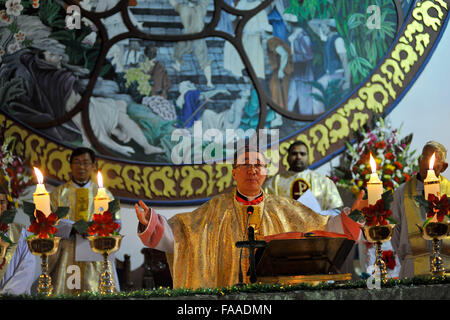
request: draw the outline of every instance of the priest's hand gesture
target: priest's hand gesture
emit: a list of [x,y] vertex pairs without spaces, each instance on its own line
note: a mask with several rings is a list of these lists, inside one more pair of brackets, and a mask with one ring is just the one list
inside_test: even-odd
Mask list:
[[363,199],[365,192],[364,190],[361,190],[357,198],[353,204],[353,205],[350,212],[352,212],[355,210],[363,211],[362,210],[363,208],[368,207],[368,199]]
[[137,217],[139,221],[142,225],[147,226],[149,223],[151,216],[151,209],[146,206],[144,202],[140,200],[138,205],[136,202],[135,207],[135,209]]

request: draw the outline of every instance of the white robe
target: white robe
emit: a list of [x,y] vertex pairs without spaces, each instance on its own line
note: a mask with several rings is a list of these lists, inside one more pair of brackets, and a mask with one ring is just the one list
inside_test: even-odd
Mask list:
[[[243,46],[251,64],[258,78],[265,79],[265,59],[261,36],[264,31],[272,32],[273,28],[269,23],[266,11],[262,10],[247,22],[243,31],[242,38]],[[224,49],[224,68],[237,77],[242,77],[242,71],[244,65],[237,51],[232,44],[225,42]],[[261,4],[260,0],[250,2],[246,0],[241,0],[236,7],[236,9],[243,10],[251,10]]]
[[36,259],[29,250],[26,239],[27,235],[26,229],[22,229],[21,236],[15,251],[0,282],[0,290],[1,294],[19,295],[22,294],[30,294],[30,290],[34,280],[35,272]]

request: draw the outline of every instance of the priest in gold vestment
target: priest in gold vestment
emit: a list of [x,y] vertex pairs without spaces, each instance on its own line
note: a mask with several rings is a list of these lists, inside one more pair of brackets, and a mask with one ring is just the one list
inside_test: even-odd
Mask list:
[[[98,292],[99,277],[102,271],[102,265],[101,256],[96,257],[92,252],[88,241],[84,235],[80,235],[73,227],[73,223],[83,219],[91,221],[94,210],[94,198],[98,190],[98,185],[90,179],[96,169],[95,154],[90,148],[78,148],[73,151],[70,160],[70,164],[72,175],[72,180],[56,188],[51,194],[51,200],[52,212],[59,207],[69,207],[70,209],[66,217],[57,224],[58,231],[56,235],[62,237],[57,253],[48,257],[49,265],[49,273],[52,279],[53,289],[53,294],[76,294],[86,291]],[[117,276],[113,261],[110,265],[110,271],[113,276],[117,291],[119,291]],[[109,199],[113,201],[113,195],[106,189]],[[116,220],[120,218],[116,212]]]
[[335,184],[331,179],[315,171],[306,168],[310,165],[307,145],[300,141],[296,141],[288,148],[288,157],[289,171],[280,173],[268,179],[264,186],[265,192],[294,199],[302,202],[301,196],[307,191],[310,190],[320,206],[320,213],[326,215],[336,215],[340,213],[343,206],[343,202]]
[[[423,179],[426,177],[429,166],[429,159],[435,152],[436,160],[434,166],[435,175],[440,178],[440,189],[441,195],[446,194],[450,197],[450,182],[440,174],[445,171],[448,166],[446,161],[447,151],[443,145],[435,141],[431,141],[426,143],[419,158],[419,173],[401,186],[394,193],[394,198],[391,205],[392,217],[399,223],[394,227],[391,241],[393,248],[397,252],[401,265],[399,278],[412,277],[419,275],[430,275],[430,253],[432,253],[432,242],[423,239],[416,224],[422,226],[426,218],[426,213],[424,209],[418,205],[414,197],[418,195],[423,195],[424,189]],[[441,247],[441,255],[445,269],[450,271],[450,239],[443,239]]]
[[[297,201],[264,193],[261,187],[266,177],[265,158],[257,150],[247,149],[236,154],[232,174],[237,185],[234,191],[216,196],[192,212],[178,214],[167,220],[145,205],[142,201],[134,206],[139,221],[138,234],[144,245],[166,252],[167,259],[171,270],[174,288],[226,287],[238,283],[240,249],[234,244],[246,238],[247,225],[254,227],[256,239],[263,239],[264,236],[288,232],[323,230],[344,234],[357,242],[360,235],[360,225],[343,213],[337,216],[325,216],[318,214]],[[248,270],[248,260],[243,254],[242,270]],[[365,202],[360,197],[353,208],[362,208]],[[247,214],[250,205],[254,210],[252,214]],[[249,282],[248,276],[244,276],[244,282]]]

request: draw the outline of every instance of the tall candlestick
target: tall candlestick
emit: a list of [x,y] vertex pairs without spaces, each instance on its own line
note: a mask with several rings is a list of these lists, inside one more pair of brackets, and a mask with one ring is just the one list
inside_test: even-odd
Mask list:
[[37,178],[38,184],[36,185],[36,189],[34,193],[33,194],[33,201],[35,205],[35,210],[38,210],[44,213],[45,216],[49,216],[51,212],[50,199],[49,193],[47,191],[44,184],[43,183],[44,178],[41,172],[38,168],[34,167],[34,170]]
[[427,170],[427,176],[424,180],[424,195],[426,200],[428,200],[428,196],[429,194],[433,194],[438,197],[440,197],[440,181],[438,177],[436,175],[434,169],[435,158],[435,154],[434,152],[430,159],[429,166],[429,170]]
[[109,203],[110,199],[106,192],[105,188],[103,186],[103,180],[101,174],[99,170],[97,177],[97,182],[99,187],[98,190],[97,194],[94,199],[94,213],[98,214],[108,210],[109,206]]
[[370,164],[372,173],[371,174],[369,181],[367,182],[368,202],[369,205],[373,205],[380,199],[381,199],[383,192],[383,187],[382,182],[379,178],[376,171],[377,165],[371,153],[370,155]]

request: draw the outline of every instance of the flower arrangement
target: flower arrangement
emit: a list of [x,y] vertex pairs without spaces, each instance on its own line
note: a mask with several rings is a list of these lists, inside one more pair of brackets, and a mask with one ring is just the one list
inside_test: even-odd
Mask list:
[[[25,188],[32,184],[32,177],[28,170],[24,165],[24,161],[15,153],[16,137],[12,136],[9,136],[1,140],[3,141],[0,151],[0,188],[6,193],[8,202],[10,207],[18,208],[21,203],[21,199],[24,195]],[[0,139],[4,137],[4,133],[1,133]]]
[[5,211],[1,212],[0,219],[0,240],[6,242],[10,244],[12,244],[12,240],[8,237],[7,233],[9,229],[9,224],[12,223],[15,217],[16,212],[17,212],[15,208],[13,207],[14,208],[10,208]]
[[426,212],[426,219],[423,225],[424,226],[430,222],[435,221],[440,222],[444,222],[445,218],[447,223],[449,219],[450,209],[450,200],[445,193],[440,198],[433,194],[428,194],[428,200],[423,195],[417,196],[415,198],[419,205],[425,208]]
[[389,122],[380,118],[369,127],[369,125],[365,126],[361,132],[355,132],[357,143],[353,146],[347,142],[347,149],[341,161],[340,166],[333,168],[331,172],[330,177],[338,186],[349,189],[355,194],[357,194],[366,187],[367,182],[370,178],[371,170],[369,162],[369,155],[372,153],[377,164],[377,174],[382,178],[384,190],[394,190],[403,183],[407,181],[418,172],[418,157],[414,156],[416,150],[409,152],[413,134],[400,139],[400,129],[392,129]]
[[391,217],[392,213],[390,209],[390,205],[393,199],[393,194],[392,190],[388,190],[382,194],[382,196],[374,205],[370,205],[362,209],[362,213],[358,210],[354,210],[349,216],[356,221],[364,221],[366,226],[381,226],[391,224],[397,224],[397,221]]
[[116,223],[113,218],[113,214],[109,211],[105,211],[102,213],[93,215],[93,220],[89,227],[87,231],[89,235],[98,236],[103,236],[107,237],[109,236],[118,235],[118,231],[120,228],[120,224]]
[[56,226],[60,219],[65,217],[69,211],[69,207],[58,207],[56,211],[51,213],[47,216],[42,212],[40,210],[36,210],[34,203],[24,202],[23,205],[23,210],[25,214],[29,217],[30,221],[30,225],[28,229],[29,232],[34,233],[26,238],[33,238],[46,239],[53,238],[57,232]]
[[36,210],[36,218],[31,223],[28,229],[28,231],[32,233],[39,238],[44,239],[52,238],[55,234],[57,232],[57,228],[54,226],[59,218],[55,213],[51,213],[49,216],[45,216],[45,214],[39,210]]
[[120,205],[118,199],[114,199],[108,203],[108,210],[101,212],[103,213],[93,214],[93,217],[91,221],[87,221],[83,219],[78,220],[73,226],[78,233],[83,234],[87,234],[91,236],[95,236],[106,237],[119,235],[119,231],[122,225],[116,222],[116,214],[120,209]]

